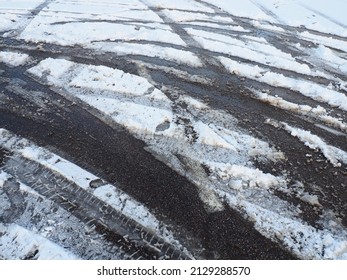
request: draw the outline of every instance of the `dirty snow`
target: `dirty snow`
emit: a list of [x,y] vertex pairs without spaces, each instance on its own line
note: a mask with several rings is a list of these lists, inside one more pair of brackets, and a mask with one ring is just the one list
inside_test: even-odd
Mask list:
[[[253,164],[254,160],[278,162],[285,159],[285,155],[270,145],[242,131],[231,117],[228,121],[225,112],[217,112],[200,100],[180,95],[176,102],[165,98],[164,92],[173,90],[168,88],[155,89],[155,85],[145,82],[146,86],[133,94],[125,94],[134,85],[125,73],[121,75],[118,69],[102,69],[91,91],[82,82],[77,85],[73,82],[76,77],[90,76],[93,68],[82,64],[74,64],[73,71],[69,70],[51,84],[65,89],[69,96],[82,100],[125,127],[136,136],[147,143],[149,151],[181,174],[188,177],[198,188],[201,200],[206,204],[206,211],[223,211],[223,203],[225,199],[234,208],[247,214],[262,234],[274,240],[278,240],[301,258],[347,258],[342,252],[346,246],[346,233],[342,229],[336,233],[328,229],[318,230],[308,225],[299,218],[300,211],[296,207],[274,195],[275,190],[289,192],[286,175],[276,176],[256,168]],[[44,74],[50,82],[50,69],[55,67],[53,60],[49,65],[34,67],[28,71],[41,79]],[[317,206],[319,202],[314,194],[303,192],[298,195],[301,201]],[[110,83],[110,78],[102,73],[114,73],[114,79],[125,87],[118,92],[104,85]],[[174,103],[186,100],[189,111],[172,110]],[[326,111],[322,107],[312,108],[302,106],[303,111],[324,115]],[[107,186],[100,196],[113,196],[114,191]],[[293,234],[289,236],[284,234],[286,226],[293,227]],[[161,98],[152,98],[149,89],[156,91]],[[341,160],[341,153],[334,152],[334,156]],[[299,250],[299,244],[305,244],[305,250]],[[137,81],[143,81],[141,77],[131,76]],[[210,171],[208,177],[201,165]]]
[[30,57],[26,54],[14,52],[1,51],[0,54],[0,62],[2,62],[10,66],[16,67],[19,66],[23,65],[27,63]]
[[43,236],[15,224],[9,224],[7,225],[0,223],[0,240],[1,256],[8,260],[26,259],[31,257],[38,260],[71,260],[78,259],[78,257],[56,244],[43,237]]
[[236,61],[223,57],[220,57],[220,60],[225,67],[230,71],[230,73],[245,77],[277,87],[281,87],[296,91],[319,102],[324,102],[334,107],[338,107],[343,110],[347,111],[347,96],[343,93],[336,91],[310,81],[288,77],[278,73],[272,72],[267,69],[257,66],[252,66],[248,64],[236,62]]
[[311,149],[316,150],[320,150],[323,154],[333,165],[337,167],[341,166],[341,162],[347,165],[347,152],[335,147],[328,144],[322,139],[316,135],[315,135],[308,131],[298,128],[293,127],[285,123],[281,123],[285,126],[284,127],[292,136],[296,137]]
[[[51,152],[44,148],[36,146],[36,145],[26,139],[19,137],[4,129],[0,129],[0,147],[3,147],[19,155],[38,163],[52,171],[56,172],[85,190],[92,192],[99,198],[107,203],[130,218],[161,236],[169,242],[179,244],[172,235],[147,209],[134,199],[126,194],[115,186],[104,182],[100,189],[92,190],[90,184],[92,181],[101,179],[78,166]],[[6,173],[2,172],[0,175],[0,183],[3,184],[7,178]],[[33,241],[38,238],[33,236]],[[27,236],[32,233],[27,232]],[[45,254],[42,258],[46,258]]]
[[175,62],[180,64],[184,64],[195,67],[199,67],[204,66],[200,60],[196,55],[189,51],[168,47],[159,46],[148,43],[149,44],[127,43],[110,43],[106,42],[97,44],[99,43],[92,44],[98,49],[102,49],[106,51],[113,52],[121,56],[134,55],[138,55],[158,58]]
[[[346,4],[334,0],[327,3],[310,0],[285,1],[281,0],[221,0],[187,1],[149,0],[143,1],[105,0],[97,4],[90,1],[77,0],[73,1],[53,1],[31,20],[28,11],[43,1],[26,1],[30,5],[13,12],[14,6],[24,1],[1,1],[0,6],[0,31],[19,30],[18,38],[28,42],[57,44],[63,46],[80,46],[101,55],[106,52],[128,59],[157,58],[182,65],[202,68],[205,66],[195,54],[190,51],[186,43],[151,9],[158,9],[171,20],[178,22],[208,53],[218,52],[220,61],[230,73],[276,87],[292,90],[322,104],[315,106],[290,102],[276,95],[254,92],[254,97],[273,106],[316,120],[346,132],[346,125],[340,118],[329,116],[331,107],[347,110],[347,95],[334,87],[307,80],[306,76],[328,79],[341,84],[341,88],[346,87],[345,82],[332,75],[328,66],[340,74],[346,74],[346,41],[337,36],[347,36],[347,21],[344,13]],[[224,111],[212,109],[203,100],[190,97],[175,89],[155,84],[148,73],[139,71],[142,77],[129,74],[115,68],[74,63],[68,60],[47,58],[29,70],[30,74],[42,82],[59,89],[64,96],[99,111],[103,117],[127,128],[130,132],[147,144],[146,149],[196,185],[208,212],[223,211],[225,202],[254,222],[260,233],[283,245],[302,259],[347,259],[347,237],[345,229],[324,224],[322,229],[317,229],[300,220],[300,207],[281,199],[275,192],[291,193],[286,172],[275,175],[256,167],[254,162],[269,163],[286,160],[286,155],[268,143],[260,140],[238,126],[236,120]],[[14,137],[4,130],[0,130],[0,144],[61,174],[86,190],[91,191],[89,183],[98,178],[79,167],[25,140]],[[97,196],[117,209],[121,208],[135,220],[157,231],[159,223],[147,209],[112,185],[106,183],[92,192]],[[321,138],[307,131],[282,123],[278,125],[313,150],[320,151],[336,168],[347,163],[346,152],[328,144]],[[261,36],[245,35],[249,30],[237,25],[238,17],[263,32],[279,35],[296,36],[308,45],[288,44],[288,49],[277,45]],[[302,201],[321,208],[317,195],[298,190],[305,189],[304,183],[297,182],[297,197]],[[188,75],[184,80],[211,83],[208,78]],[[228,12],[215,14],[215,10],[201,3],[208,2]],[[171,69],[173,75],[184,77],[188,73],[180,69]],[[0,187],[5,181],[7,176],[0,172]],[[295,49],[308,54],[304,57],[296,56]],[[307,27],[299,32],[286,26]],[[157,66],[170,73],[169,66]],[[179,103],[185,103],[187,110],[180,109]],[[18,57],[10,61],[21,61]]]
[[329,115],[326,109],[318,105],[317,107],[312,107],[308,105],[304,105],[291,102],[287,101],[282,98],[278,96],[273,96],[264,92],[260,92],[254,91],[255,96],[256,98],[273,106],[283,109],[305,116],[309,116],[314,118],[320,120],[326,124],[337,128],[342,131],[347,132],[347,124],[337,118],[333,117]]
[[232,206],[243,209],[246,216],[255,223],[255,227],[259,232],[273,240],[281,240],[284,246],[291,250],[298,256],[303,259],[340,259],[344,260],[347,259],[347,234],[345,230],[336,225],[336,228],[332,227],[321,230],[315,228],[297,219],[288,218],[282,214],[262,207],[253,203],[248,202],[239,197],[232,196],[224,192],[220,192],[220,195],[226,196],[228,203]]
[[191,28],[186,28],[187,32],[190,34],[205,48],[212,51],[227,54],[245,59],[263,64],[268,65],[282,69],[294,71],[301,74],[314,75],[318,74],[311,71],[311,69],[305,64],[299,63],[289,54],[282,51],[271,45],[263,38],[259,42],[259,38],[253,37],[242,37],[247,39],[247,41],[238,39],[228,36],[200,30],[198,30]]
[[3,187],[4,183],[6,182],[9,177],[7,173],[6,173],[1,170],[0,171],[0,188]]

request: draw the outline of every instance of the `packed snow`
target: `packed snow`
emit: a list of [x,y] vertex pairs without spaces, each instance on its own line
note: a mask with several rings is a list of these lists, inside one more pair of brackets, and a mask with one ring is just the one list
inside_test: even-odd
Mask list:
[[28,259],[45,260],[72,260],[79,258],[58,245],[52,242],[45,238],[41,235],[15,224],[11,224],[7,225],[0,223],[0,255],[8,260]]
[[[325,108],[318,106],[314,108],[308,105],[304,105],[291,102],[285,100],[281,97],[271,95],[265,92],[259,92],[255,91],[254,93],[256,98],[275,107],[290,111],[304,116],[308,116],[321,121],[330,126],[337,128],[342,131],[347,132],[347,124],[335,117],[330,116]],[[338,133],[342,132],[335,132]]]
[[304,26],[309,29],[317,31],[339,35],[344,37],[347,36],[347,20],[343,12],[347,9],[347,5],[344,1],[336,0],[327,2],[325,1],[303,0],[287,1],[289,0],[246,0],[242,1],[236,0],[205,0],[205,1],[214,5],[233,15],[253,19],[266,21],[272,23],[297,27]]
[[14,52],[1,51],[0,54],[0,62],[2,62],[10,66],[16,67],[19,66],[26,64],[29,60],[29,56],[26,54]]
[[279,74],[258,66],[252,66],[248,64],[238,62],[224,57],[219,57],[222,63],[231,73],[268,84],[272,86],[285,88],[296,91],[319,102],[324,102],[334,107],[337,107],[343,110],[347,111],[347,96],[343,93],[330,89],[327,87],[313,82],[300,79],[296,79]]
[[284,52],[269,44],[265,39],[261,39],[254,37],[242,37],[247,39],[247,41],[234,38],[229,36],[188,28],[187,31],[190,34],[205,48],[212,51],[227,54],[274,67],[281,69],[294,71],[301,74],[314,75],[318,74],[311,71],[308,65],[299,63],[289,54]]
[[324,140],[308,131],[301,129],[293,127],[283,122],[284,127],[292,136],[297,137],[301,141],[305,143],[305,145],[314,150],[319,149],[323,154],[333,165],[338,167],[341,166],[341,162],[347,165],[347,152],[344,151],[333,146],[327,144]]
[[16,29],[20,27],[21,23],[27,19],[30,15],[30,10],[34,9],[39,5],[45,1],[43,0],[32,0],[28,1],[18,0],[2,0],[0,3],[0,32],[8,31]]

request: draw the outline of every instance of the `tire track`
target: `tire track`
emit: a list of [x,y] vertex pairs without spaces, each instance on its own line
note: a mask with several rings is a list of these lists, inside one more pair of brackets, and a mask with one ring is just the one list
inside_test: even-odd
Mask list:
[[[229,209],[222,213],[211,215],[206,212],[193,185],[147,153],[143,151],[143,144],[121,131],[116,131],[99,121],[90,117],[76,106],[70,108],[72,112],[68,114],[64,113],[64,119],[56,119],[55,115],[50,116],[55,122],[55,127],[43,123],[43,125],[34,121],[19,116],[15,117],[12,113],[1,110],[1,125],[21,134],[29,136],[46,145],[53,146],[68,154],[76,160],[96,169],[96,173],[100,173],[111,182],[118,182],[126,192],[165,216],[166,223],[179,225],[189,232],[183,235],[183,239],[189,236],[200,239],[199,243],[205,248],[204,258],[219,255],[220,258],[245,258],[257,255],[261,258],[291,258],[288,254],[255,231],[251,224],[247,223],[233,210]],[[223,225],[225,230],[221,231],[213,225],[218,222],[222,224],[226,215],[233,218],[235,223]],[[93,136],[93,138],[85,138],[83,134],[72,128],[77,127],[82,123],[86,125],[83,129]],[[236,248],[233,244],[235,240],[242,245],[242,249],[232,250],[227,249],[226,244]],[[66,117],[73,119],[74,126],[66,125]],[[105,148],[98,153],[93,152],[101,144]],[[266,251],[260,250],[259,244],[267,244]],[[250,239],[260,241],[256,244],[248,244]],[[124,161],[114,161],[115,158],[122,158]],[[52,136],[44,136],[52,132]],[[189,202],[185,200],[188,196],[190,198]]]
[[331,22],[335,23],[335,24],[347,29],[347,25],[344,24],[334,19],[319,11],[304,4],[300,3],[301,6],[314,13],[317,14],[322,17],[326,19]]
[[34,9],[30,11],[30,14],[27,19],[22,22],[20,27],[12,32],[12,34],[8,37],[17,37],[21,35],[29,24],[32,22],[39,13],[47,7],[53,2],[57,0],[45,0],[45,1]]
[[140,257],[146,259],[189,259],[186,255],[154,234],[128,217],[117,211],[109,205],[73,183],[53,172],[44,168],[44,166],[21,157],[12,156],[4,165],[2,169],[6,172],[32,188],[40,194],[58,205],[83,221],[89,226],[93,226],[98,229],[101,233],[107,233],[115,242],[120,248],[136,259]]
[[[186,30],[178,25],[171,19],[163,13],[163,11],[151,5],[152,4],[145,0],[140,0],[143,4],[147,5],[149,9],[158,15],[167,25],[171,27],[174,32],[179,35],[182,40],[190,47],[192,47],[198,49],[203,49],[201,45],[191,36],[190,36]],[[217,71],[224,68],[218,60],[211,56],[207,56],[202,54],[199,52],[195,52],[195,53],[203,63],[204,64],[210,68],[212,67],[218,69]]]

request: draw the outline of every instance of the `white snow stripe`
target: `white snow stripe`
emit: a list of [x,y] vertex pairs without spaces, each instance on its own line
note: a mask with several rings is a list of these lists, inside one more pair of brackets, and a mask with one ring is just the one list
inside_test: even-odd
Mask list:
[[343,110],[347,111],[347,96],[344,94],[327,88],[318,84],[300,79],[296,79],[284,76],[284,75],[272,72],[266,69],[262,68],[258,66],[253,66],[246,64],[237,62],[230,59],[224,57],[220,57],[220,60],[225,67],[230,71],[230,73],[239,75],[244,77],[271,85],[271,86],[287,88],[298,92],[317,101],[326,103],[334,107],[338,107]]
[[257,99],[272,105],[273,106],[290,111],[306,116],[310,116],[320,120],[327,124],[339,129],[342,131],[347,132],[347,124],[336,118],[329,116],[326,110],[322,106],[318,106],[314,108],[308,105],[303,105],[287,101],[282,98],[277,96],[273,96],[266,93],[262,92],[253,91]]
[[327,144],[324,140],[308,131],[301,129],[293,127],[285,123],[281,123],[284,127],[292,136],[296,137],[302,141],[305,145],[314,150],[319,149],[328,160],[336,167],[340,167],[341,163],[347,164],[347,152],[333,146]]

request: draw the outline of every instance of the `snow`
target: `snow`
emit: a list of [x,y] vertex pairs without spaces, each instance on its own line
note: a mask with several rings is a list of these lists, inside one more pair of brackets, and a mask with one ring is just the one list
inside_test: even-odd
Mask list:
[[[106,52],[115,59],[120,56],[138,65],[138,77],[115,68],[74,63],[66,59],[45,59],[27,72],[72,100],[102,119],[112,120],[146,143],[146,149],[173,169],[193,182],[208,212],[223,211],[225,202],[255,223],[255,227],[265,236],[281,244],[302,259],[347,259],[347,239],[345,229],[337,229],[324,225],[318,230],[300,219],[300,208],[276,195],[277,190],[296,196],[301,201],[316,207],[321,207],[318,195],[302,191],[313,186],[291,189],[285,172],[275,175],[270,171],[257,168],[256,162],[272,164],[287,159],[284,153],[239,127],[233,116],[222,110],[214,110],[202,99],[194,98],[179,90],[156,84],[150,75],[150,69],[159,70],[187,81],[211,84],[211,80],[203,76],[191,75],[179,66],[205,67],[197,55],[190,51],[186,43],[155,13],[156,8],[188,33],[206,50],[203,54],[219,53],[221,62],[231,73],[272,86],[291,90],[324,104],[316,105],[299,104],[274,95],[253,91],[254,98],[309,119],[318,120],[330,127],[314,124],[331,133],[344,134],[329,127],[347,132],[347,125],[324,105],[347,111],[347,96],[332,85],[327,86],[310,81],[310,77],[319,77],[344,84],[342,80],[332,76],[330,68],[341,75],[346,75],[346,42],[336,35],[347,36],[347,22],[342,3],[334,0],[328,2],[308,0],[262,0],[222,0],[186,1],[150,0],[145,1],[105,0],[100,2],[79,0],[69,1],[53,1],[34,18],[25,20],[35,1],[25,1],[30,5],[13,14],[8,6],[21,1],[1,1],[0,9],[6,12],[0,18],[0,30],[19,29],[18,38],[29,42],[58,44],[65,46],[79,46],[101,55]],[[0,144],[60,174],[150,229],[163,232],[158,220],[141,204],[107,182],[94,190],[89,186],[92,181],[100,178],[48,151],[0,130]],[[314,151],[320,151],[336,168],[347,163],[347,153],[308,131],[282,123],[268,122],[284,129]],[[273,43],[274,35],[283,38],[299,37],[309,44],[304,47],[288,44],[288,49]],[[28,58],[20,58],[20,54],[1,52],[0,62],[25,64]],[[154,58],[176,63],[177,67],[155,65],[147,58]],[[228,12],[219,14],[201,2],[206,1]],[[260,29],[259,36],[249,33],[244,26]],[[305,26],[308,30],[300,32],[286,26]],[[6,174],[0,172],[0,187],[6,181]],[[145,56],[150,63],[138,62]],[[296,50],[303,52],[303,56],[296,54]]]
[[320,120],[328,125],[335,127],[343,131],[347,132],[347,124],[336,118],[329,115],[326,109],[318,105],[318,106],[314,108],[308,105],[304,105],[291,102],[287,101],[280,97],[270,95],[264,92],[254,92],[255,96],[257,99],[267,103],[273,106],[299,114],[305,116],[309,116]]
[[[229,17],[224,17],[211,14],[208,14],[196,12],[191,12],[179,10],[170,10],[166,9],[162,11],[164,12],[164,14],[176,22],[186,22],[190,23],[196,21],[197,21],[203,26],[209,26],[209,24],[214,23],[225,23],[232,24],[235,22]],[[222,25],[223,28],[227,28],[230,26],[224,26]],[[218,28],[221,28],[221,25],[218,25]]]
[[204,66],[200,60],[196,55],[189,51],[168,47],[159,46],[151,44],[125,43],[106,43],[101,43],[100,47],[98,44],[94,44],[95,48],[102,48],[103,50],[116,53],[118,55],[125,55],[123,56],[132,55],[139,55],[158,58],[171,61],[176,62],[180,64],[186,64],[190,66],[197,67]]
[[260,8],[253,4],[254,3],[250,0],[245,0],[241,1],[235,0],[209,0],[205,1],[208,2],[222,9],[227,12],[240,17],[244,17],[261,20],[267,20],[271,22],[272,18],[265,14]]
[[323,60],[326,63],[333,67],[333,68],[346,74],[347,74],[347,60],[340,57],[332,50],[329,48],[324,46],[324,45],[320,45],[311,53],[316,56]]
[[[181,246],[164,224],[160,223],[150,211],[144,206],[133,198],[128,195],[115,186],[108,183],[103,180],[73,163],[51,152],[44,148],[36,146],[35,144],[24,138],[20,138],[9,131],[5,129],[0,129],[0,147],[4,147],[9,150],[15,153],[15,155],[19,155],[38,163],[48,169],[59,174],[71,182],[71,188],[74,187],[73,183],[87,191],[92,192],[97,197],[131,219],[159,235],[169,242]],[[91,190],[90,183],[95,180],[100,180],[105,183],[95,190]],[[0,172],[0,188],[8,177],[7,173]],[[29,236],[34,234],[27,231],[27,235],[24,239],[30,240]],[[33,236],[32,241],[39,240],[39,236]],[[35,246],[30,243],[29,245],[23,244],[26,246]],[[48,256],[43,255],[44,259]],[[21,186],[22,189],[27,187]],[[4,242],[8,242],[7,238]],[[0,243],[1,245],[1,236]]]
[[347,6],[345,2],[340,0],[333,0],[328,2],[324,1],[304,0],[247,0],[242,1],[234,0],[205,0],[208,2],[216,6],[233,15],[266,22],[297,27],[304,26],[309,29],[321,32],[339,35],[345,37],[347,34],[347,21],[343,11],[347,10]]
[[265,30],[272,31],[279,33],[285,33],[285,30],[283,28],[270,24],[266,24],[266,23],[255,20],[252,20],[251,23],[256,28]]
[[171,31],[163,28],[167,27],[159,24],[148,24],[139,26],[133,25],[104,22],[72,22],[64,24],[53,24],[57,21],[51,17],[49,22],[42,22],[42,18],[36,17],[34,21],[30,24],[22,34],[20,38],[29,41],[51,43],[57,44],[65,46],[72,45],[77,45],[86,47],[90,47],[93,43],[103,41],[138,41],[153,41],[184,46],[186,45],[179,36]]
[[11,30],[18,28],[23,20],[25,20],[29,15],[28,11],[35,8],[40,4],[44,2],[44,0],[32,0],[28,1],[18,0],[2,0],[0,3],[0,32]]
[[228,149],[233,151],[236,152],[236,148],[234,146],[227,142],[215,132],[207,125],[200,121],[199,121],[194,124],[194,128],[196,132],[198,135],[199,139],[202,144],[210,145],[216,147],[220,147]]
[[[15,224],[11,224],[5,225],[0,223],[0,242],[1,254],[5,259],[9,260],[14,259],[12,260],[24,259],[31,256],[34,256],[34,259],[41,260],[71,260],[78,259],[78,257],[71,253],[67,251],[63,248],[40,235],[26,229],[20,226]],[[36,250],[38,252],[35,254]]]
[[169,125],[172,121],[173,117],[171,112],[167,110],[155,108],[156,107],[142,105],[129,102],[120,102],[114,99],[108,98],[103,98],[90,96],[80,95],[78,97],[90,105],[107,114],[111,115],[114,120],[118,123],[124,126],[132,131],[134,130],[143,133],[160,133],[157,128],[162,124],[167,122]]
[[0,171],[0,188],[3,187],[3,186],[8,179],[9,177],[9,175],[1,170]]
[[[343,252],[346,242],[343,230],[335,235],[326,229],[320,231],[307,225],[296,216],[289,205],[272,193],[274,189],[287,190],[286,178],[272,175],[254,167],[250,160],[256,158],[275,161],[285,159],[283,153],[277,151],[268,144],[239,131],[221,126],[222,123],[233,124],[225,118],[225,113],[218,113],[202,102],[190,97],[189,107],[200,120],[191,122],[191,126],[197,137],[196,142],[188,145],[185,139],[183,127],[172,120],[182,117],[183,112],[179,113],[171,111],[171,101],[164,98],[164,94],[157,88],[157,93],[161,98],[161,108],[151,102],[147,95],[140,93],[148,90],[149,85],[139,91],[132,94],[128,91],[127,103],[124,102],[124,92],[133,85],[130,79],[124,79],[124,90],[118,94],[110,95],[110,88],[104,84],[110,78],[102,73],[113,73],[119,82],[128,75],[119,75],[118,69],[107,69],[101,70],[100,80],[93,87],[92,92],[98,92],[94,95],[83,89],[83,81],[79,84],[82,88],[76,88],[65,81],[73,81],[73,77],[78,77],[81,71],[89,77],[91,69],[86,65],[74,64],[75,72],[70,70],[54,83],[58,87],[64,86],[69,93],[101,111],[129,129],[133,133],[148,144],[149,148],[163,157],[169,157],[168,164],[182,174],[189,177],[196,185],[201,199],[206,205],[208,211],[223,211],[222,197],[227,197],[231,206],[247,213],[248,217],[254,221],[258,230],[266,236],[274,240],[279,240],[301,258],[346,258]],[[97,196],[119,207],[122,199],[109,201],[116,195],[113,187],[105,186],[94,192]],[[186,159],[183,163],[189,169],[192,164],[191,172],[181,171],[182,161],[179,166],[170,158],[170,154],[183,154]],[[195,167],[203,163],[211,171],[212,185],[206,185],[202,178],[204,173]],[[299,197],[303,201],[315,205],[319,204],[318,198],[314,194],[304,193]],[[324,108],[311,108],[302,106],[302,110],[308,112],[312,111],[318,114],[324,114]],[[170,124],[167,131],[159,131],[155,128],[161,123],[166,121]],[[47,69],[43,68],[36,72],[39,77],[51,67],[55,67],[53,62]],[[187,100],[184,96],[179,96],[178,101]],[[288,227],[292,229],[293,235],[288,235]],[[304,250],[297,244],[306,244]],[[203,117],[198,113],[201,109],[204,113]],[[197,118],[185,115],[192,120]],[[129,204],[129,209],[133,209],[133,205]],[[226,182],[223,187],[220,182]],[[146,135],[141,134],[144,130]],[[216,195],[220,195],[220,200]]]
[[[30,73],[35,74],[33,75],[40,73],[44,71],[50,71],[47,73],[47,77],[50,82],[54,82],[56,81],[66,72],[72,67],[73,63],[67,60],[59,59],[47,58],[39,63],[35,68],[30,68]],[[50,67],[53,63],[55,67]]]
[[[283,245],[291,250],[299,257],[303,259],[339,259],[343,260],[347,259],[347,240],[345,231],[337,231],[337,233],[332,233],[327,229],[320,230],[299,221],[299,220],[287,218],[284,214],[279,214],[243,200],[227,195],[226,196],[230,205],[244,210],[246,215],[255,223],[255,228],[262,234],[275,241],[280,240]],[[225,195],[225,193],[221,193],[221,195]]]
[[284,180],[273,175],[265,173],[258,169],[238,165],[224,164],[212,162],[207,163],[207,165],[221,177],[226,180],[232,180],[233,188],[236,184],[238,190],[240,190],[242,182],[247,182],[247,187],[250,188],[256,188],[256,187],[268,189],[268,188],[276,186],[285,184]]
[[252,66],[244,63],[240,63],[224,57],[220,57],[220,60],[225,67],[230,71],[230,73],[245,77],[277,87],[281,87],[296,91],[319,102],[324,102],[334,107],[337,107],[343,110],[347,111],[347,96],[344,94],[315,83],[309,81],[287,77],[282,74],[275,73],[268,70],[264,68],[257,66]]
[[143,2],[153,7],[158,8],[175,9],[179,9],[188,11],[203,12],[211,13],[215,12],[211,9],[207,7],[192,0],[177,0],[173,1],[169,0],[147,0]]
[[146,92],[153,87],[147,80],[138,76],[132,75],[119,70],[103,66],[97,66],[89,65],[91,66],[84,67],[82,71],[78,73],[76,77],[71,81],[70,85],[76,87],[86,87],[92,89],[96,92],[106,90],[127,94],[138,95],[142,95]]
[[140,222],[146,219],[146,223],[145,226],[153,230],[157,231],[160,229],[159,222],[144,206],[139,203],[136,203],[133,199],[123,192],[111,185],[107,184],[99,187],[92,193],[97,197],[102,200],[106,202],[114,208],[119,211],[123,213],[127,216],[131,216],[134,220]]
[[19,53],[16,52],[0,51],[0,62],[2,62],[10,66],[17,67],[26,64],[30,58],[27,54]]
[[296,60],[289,54],[282,51],[271,45],[263,38],[259,42],[259,38],[250,36],[246,37],[247,41],[238,39],[228,36],[191,28],[186,28],[187,32],[192,35],[205,49],[238,57],[263,64],[273,66],[282,69],[290,70],[298,73],[310,75],[317,75],[317,73],[312,72],[308,65],[296,62]]
[[296,137],[311,149],[316,150],[320,150],[323,154],[335,167],[341,167],[341,162],[347,165],[347,152],[333,146],[329,145],[322,139],[316,135],[313,134],[309,131],[305,131],[305,130],[293,127],[285,123],[281,123],[285,126],[284,127],[292,136]]
[[297,34],[299,38],[318,44],[345,52],[347,52],[347,45],[345,41],[334,38],[330,36],[325,36],[317,35],[307,31],[305,31],[300,33],[298,32]]
[[[160,135],[180,139],[185,139],[182,128],[173,121],[180,118],[180,116],[176,116],[171,109],[172,105],[171,101],[166,97],[164,93],[157,89],[143,78],[133,75],[127,74],[120,70],[97,66],[91,66],[80,64],[74,64],[75,71],[71,71],[60,80],[54,80],[50,75],[46,76],[48,80],[53,82],[57,87],[64,87],[68,90],[70,94],[89,104],[112,118],[118,123],[126,127],[131,131],[148,135]],[[278,156],[271,156],[277,154],[271,149],[265,143],[248,136],[242,135],[236,132],[206,124],[201,121],[193,121],[192,126],[197,136],[197,143],[214,147],[218,147],[232,151],[247,150],[247,155],[256,156],[268,151],[267,157],[272,159]],[[50,60],[48,64],[44,61],[29,70],[29,72],[39,77],[46,73],[46,74],[56,67],[55,62]],[[186,100],[194,108],[199,110],[208,108],[209,107],[194,98],[182,96],[180,100]],[[158,130],[159,125],[167,123],[167,127],[164,131]],[[114,86],[110,83],[119,84],[123,87],[113,91]],[[146,94],[149,88],[153,88],[153,94]],[[131,97],[124,99],[123,95],[125,92]],[[249,144],[250,147],[244,148],[244,143]],[[58,64],[62,64],[60,60],[56,60]],[[234,139],[242,139],[243,143],[239,140]]]
[[129,1],[125,0],[106,0],[100,1],[72,0],[66,1],[53,1],[44,11],[43,15],[53,16],[57,13],[63,14],[66,18],[77,19],[83,19],[87,18],[112,21],[121,20],[125,20],[130,21],[139,19],[139,10],[143,17],[146,21],[161,22],[161,19],[154,13],[149,10],[147,6],[140,1],[134,0]]

